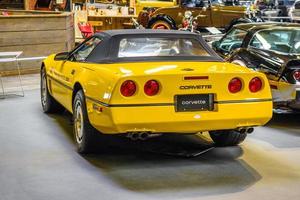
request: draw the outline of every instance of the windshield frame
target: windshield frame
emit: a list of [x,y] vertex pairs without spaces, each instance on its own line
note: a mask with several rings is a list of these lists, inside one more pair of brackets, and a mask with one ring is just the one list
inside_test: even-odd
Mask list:
[[218,51],[219,50],[221,50],[223,52],[229,53],[232,51],[229,51],[220,47],[221,45],[228,36],[229,35],[236,30],[238,30],[245,33],[245,34],[242,40],[241,46],[238,48],[243,48],[244,46],[245,40],[246,40],[249,33],[247,30],[242,29],[238,27],[234,27],[230,29],[219,41]]

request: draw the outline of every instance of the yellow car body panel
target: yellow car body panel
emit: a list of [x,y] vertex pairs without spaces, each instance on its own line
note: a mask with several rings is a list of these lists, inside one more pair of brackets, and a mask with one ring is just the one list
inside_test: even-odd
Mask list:
[[[263,125],[269,121],[272,116],[272,98],[269,84],[265,75],[234,64],[221,62],[195,62],[191,61],[157,62],[132,62],[108,64],[85,63],[66,61],[54,61],[54,54],[43,61],[46,69],[49,90],[52,96],[72,113],[72,100],[74,92],[79,85],[83,88],[85,96],[89,121],[96,129],[105,134],[125,133],[135,131],[190,133],[213,130],[236,129],[240,127],[250,127]],[[214,109],[210,111],[176,112],[174,100],[175,95],[188,94],[202,94],[214,94]],[[120,86],[126,80],[133,80],[137,86],[137,91],[132,97],[125,97],[120,94]],[[154,79],[160,83],[160,92],[154,96],[147,96],[143,90],[145,82]],[[240,78],[244,85],[240,92],[233,94],[228,91],[228,84],[231,79],[236,77]],[[263,82],[263,89],[255,93],[251,93],[248,88],[249,81],[255,77],[259,77]],[[208,80],[183,80],[187,76],[207,76]],[[197,88],[189,87],[201,85]]]

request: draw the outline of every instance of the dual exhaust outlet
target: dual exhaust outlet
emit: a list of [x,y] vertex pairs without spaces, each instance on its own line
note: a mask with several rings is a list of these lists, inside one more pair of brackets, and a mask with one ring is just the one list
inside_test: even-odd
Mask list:
[[[126,137],[127,137],[134,141],[141,140],[146,140],[150,138],[161,136],[163,134],[156,134],[149,132],[129,132],[131,133],[127,133]],[[242,134],[246,133],[247,134],[253,133],[254,129],[253,127],[241,127],[236,130]]]
[[242,134],[247,133],[245,134],[249,134],[253,132],[254,130],[254,128],[252,127],[243,127],[239,128],[236,130]]
[[150,138],[161,136],[163,134],[155,134],[148,132],[133,132],[129,133],[125,136],[127,137],[134,141],[139,140],[146,140]]

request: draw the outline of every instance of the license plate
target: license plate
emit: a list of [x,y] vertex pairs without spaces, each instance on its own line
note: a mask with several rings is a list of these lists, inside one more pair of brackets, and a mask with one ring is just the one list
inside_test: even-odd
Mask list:
[[176,95],[175,98],[175,108],[176,112],[199,111],[211,111],[214,109],[213,98],[214,97],[213,94],[190,94],[188,95]]

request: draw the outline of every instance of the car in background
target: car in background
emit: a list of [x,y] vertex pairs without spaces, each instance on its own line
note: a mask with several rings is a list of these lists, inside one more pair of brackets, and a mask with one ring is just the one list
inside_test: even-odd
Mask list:
[[295,22],[300,22],[300,0],[296,0],[292,7],[291,7],[289,11],[289,15],[292,21]]
[[262,0],[256,0],[254,3],[254,4],[260,12],[262,16],[265,20],[271,21],[286,22],[290,22],[291,20],[289,16],[289,12],[295,1],[293,0],[272,0],[267,2]]
[[234,3],[239,1],[215,1],[207,0],[209,1],[197,0],[181,0],[177,6],[162,8],[157,9],[150,15],[151,17],[148,23],[147,27],[154,29],[176,29],[180,28],[184,16],[187,11],[191,11],[194,17],[199,16],[197,19],[198,28],[213,27],[225,29],[232,26],[233,24],[242,23],[247,23],[261,20],[255,16],[255,11],[251,11],[249,7],[237,5]]
[[165,134],[194,134],[208,130],[214,142],[220,146],[227,146],[236,145],[242,142],[248,133],[252,132],[254,127],[263,125],[269,121],[272,116],[272,105],[271,92],[265,75],[240,66],[224,62],[206,43],[200,36],[194,33],[179,31],[141,29],[119,30],[100,32],[87,39],[72,51],[51,55],[43,61],[41,69],[41,99],[42,107],[45,113],[55,112],[64,108],[73,114],[75,139],[79,153],[89,153],[93,147],[101,144],[95,143],[98,135],[123,135],[135,140],[139,139],[143,140]]
[[253,23],[251,24],[244,24],[236,25],[219,41],[217,41],[212,44],[213,48],[217,53],[228,61],[251,69],[265,73],[268,77],[272,92],[274,104],[274,108],[288,112],[292,111],[293,112],[300,111],[300,24],[284,23]]

